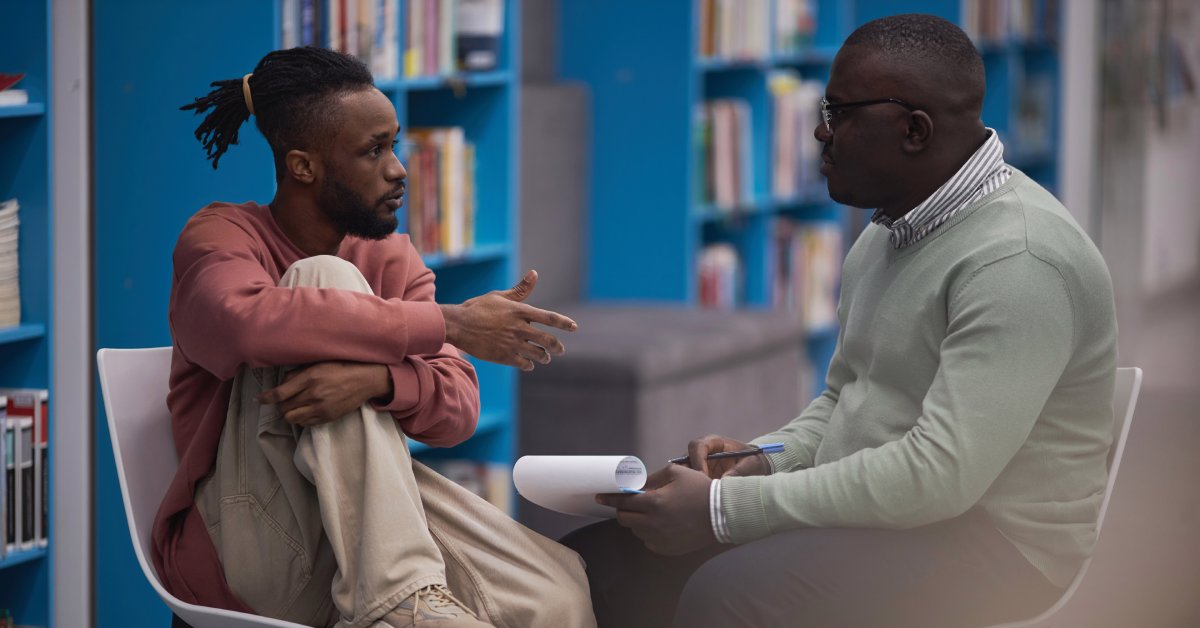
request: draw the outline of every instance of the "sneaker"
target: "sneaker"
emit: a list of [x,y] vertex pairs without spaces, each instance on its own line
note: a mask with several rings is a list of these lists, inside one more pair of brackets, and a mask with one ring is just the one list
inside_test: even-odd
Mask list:
[[432,628],[494,628],[492,624],[481,621],[465,604],[456,599],[444,585],[430,585],[419,590],[407,598],[391,611],[372,624],[372,628],[403,628],[428,626]]

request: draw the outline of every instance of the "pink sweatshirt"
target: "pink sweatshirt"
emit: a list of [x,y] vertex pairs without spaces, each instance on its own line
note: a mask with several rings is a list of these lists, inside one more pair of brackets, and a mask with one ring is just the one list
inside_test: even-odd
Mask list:
[[153,560],[166,588],[182,601],[252,613],[228,588],[221,564],[194,503],[195,485],[213,469],[231,392],[232,381],[241,366],[300,365],[329,359],[389,365],[395,395],[381,410],[390,411],[408,436],[433,446],[450,446],[466,440],[475,430],[479,408],[479,391],[474,369],[445,339],[445,324],[434,298],[434,274],[423,263],[407,235],[394,234],[379,242],[347,236],[336,255],[356,265],[377,296],[332,289],[276,287],[289,265],[306,257],[280,230],[267,207],[251,203],[239,205],[215,203],[199,211],[186,225],[176,245],[169,317],[174,346],[168,400],[180,464],[157,514],[152,532]]

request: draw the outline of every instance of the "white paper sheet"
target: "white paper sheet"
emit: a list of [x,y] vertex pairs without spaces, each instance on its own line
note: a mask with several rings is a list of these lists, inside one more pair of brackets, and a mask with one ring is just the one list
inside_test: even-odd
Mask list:
[[646,468],[641,460],[633,456],[580,456],[522,456],[513,467],[513,480],[518,492],[526,499],[542,507],[568,514],[613,518],[617,515],[615,509],[595,503],[595,495],[599,493],[618,493],[642,488],[647,478]]

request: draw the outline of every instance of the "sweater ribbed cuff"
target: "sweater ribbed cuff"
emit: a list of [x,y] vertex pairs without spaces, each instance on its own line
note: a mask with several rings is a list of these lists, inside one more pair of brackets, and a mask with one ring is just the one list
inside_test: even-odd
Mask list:
[[720,485],[721,508],[724,515],[725,530],[733,543],[743,543],[767,536],[771,531],[767,522],[765,510],[761,494],[761,487],[764,476],[729,476],[722,478]]
[[433,302],[422,302],[413,301],[404,303],[407,335],[406,355],[416,355],[437,353],[445,342],[446,333],[445,322],[438,304]]
[[754,445],[763,445],[768,443],[783,442],[785,446],[783,452],[765,454],[771,466],[771,473],[787,472],[808,466],[805,454],[800,445],[793,439],[776,434],[759,437],[750,442]]

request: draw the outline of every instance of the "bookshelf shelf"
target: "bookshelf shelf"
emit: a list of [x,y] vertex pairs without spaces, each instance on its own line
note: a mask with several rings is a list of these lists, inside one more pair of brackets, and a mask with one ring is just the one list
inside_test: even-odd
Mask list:
[[0,106],[0,118],[17,118],[43,116],[45,113],[45,104],[41,103],[28,103],[30,104],[17,105]]
[[35,324],[23,324],[18,326],[0,329],[0,344],[6,344],[39,339],[44,338],[46,334],[46,328],[44,324],[37,323]]
[[838,49],[827,47],[814,47],[799,54],[789,54],[777,55],[773,57],[772,63],[777,66],[826,66],[831,65]]
[[0,569],[4,569],[10,567],[42,559],[47,557],[49,553],[47,548],[35,548],[35,549],[19,551],[10,553],[0,560]]
[[512,252],[511,246],[501,243],[488,245],[483,245],[475,247],[462,254],[452,256],[441,254],[434,254],[422,256],[426,265],[435,270],[452,266],[490,262],[507,258]]
[[[206,92],[210,81],[247,73],[262,56],[283,43],[284,5],[297,5],[289,0],[247,3],[241,0],[156,4],[153,12],[140,0],[112,0],[93,10],[94,116],[105,123],[96,127],[95,147],[103,146],[103,157],[95,159],[95,342],[97,347],[147,347],[171,343],[167,320],[171,252],[180,230],[194,212],[213,200],[270,199],[275,188],[271,151],[252,124],[242,127],[239,145],[222,157],[219,170],[213,171],[192,134],[199,118],[178,111],[179,106]],[[458,256],[428,255],[422,258],[437,274],[437,301],[453,304],[492,290],[509,288],[519,277],[517,203],[518,84],[520,0],[504,0],[503,27],[495,70],[381,80],[375,85],[392,100],[401,129],[458,126],[475,149],[474,246]],[[105,508],[95,512],[95,627],[169,625],[170,615],[144,580],[130,546],[123,511]],[[515,451],[517,370],[473,360],[481,390],[481,416],[475,436],[455,448],[439,449],[413,444],[412,453],[423,458],[463,458],[481,462],[512,464]],[[106,427],[102,418],[96,428],[94,455],[95,499],[98,504],[121,503]],[[399,0],[397,14],[400,55],[406,50],[404,21],[411,0]],[[214,49],[208,43],[214,33],[221,33],[222,45]],[[299,0],[301,5],[319,4],[325,20],[324,0]],[[147,26],[130,32],[130,22]],[[198,49],[213,50],[197,57]]]
[[699,69],[705,72],[714,72],[744,70],[761,70],[771,65],[771,60],[767,59],[757,59],[753,58],[745,59],[734,59],[711,57],[702,57],[697,60],[696,64]]
[[454,90],[456,85],[464,87],[482,87],[506,85],[512,81],[512,73],[507,71],[491,71],[493,72],[466,73],[447,75],[412,77],[402,79],[398,82],[400,86],[409,90],[432,90],[445,89]]

